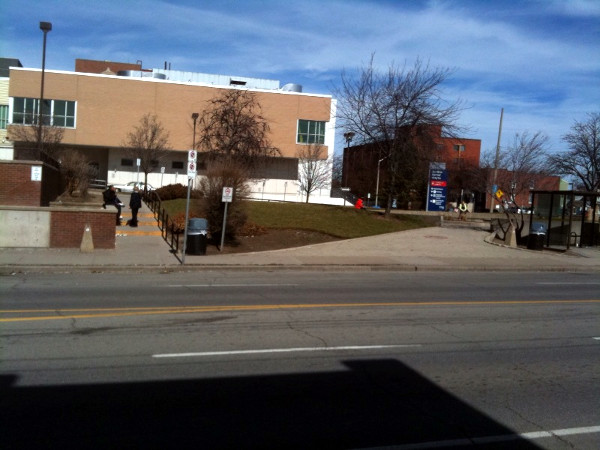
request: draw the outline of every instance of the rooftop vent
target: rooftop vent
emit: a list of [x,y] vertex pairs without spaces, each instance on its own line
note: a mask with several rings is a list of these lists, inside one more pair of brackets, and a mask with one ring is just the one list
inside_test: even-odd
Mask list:
[[152,78],[164,80],[167,78],[165,74],[152,72],[141,71],[131,70],[122,70],[117,72],[118,76],[126,77],[139,78]]
[[281,89],[282,91],[291,92],[296,92],[301,93],[303,89],[302,85],[293,83],[287,83],[289,84],[285,84]]

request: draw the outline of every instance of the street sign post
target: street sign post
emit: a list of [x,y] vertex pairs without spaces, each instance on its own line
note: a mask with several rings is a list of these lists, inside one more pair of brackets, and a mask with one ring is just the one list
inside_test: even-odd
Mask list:
[[185,263],[185,258],[187,241],[189,210],[190,195],[191,185],[192,180],[196,177],[197,171],[197,152],[194,150],[188,150],[188,164],[187,168],[188,182],[185,219],[184,233],[183,252],[181,261],[182,265]]
[[223,222],[222,229],[222,234],[221,238],[220,251],[222,251],[224,245],[225,231],[226,227],[226,223],[228,204],[232,202],[234,189],[231,187],[223,187],[222,196],[222,202],[225,203]]

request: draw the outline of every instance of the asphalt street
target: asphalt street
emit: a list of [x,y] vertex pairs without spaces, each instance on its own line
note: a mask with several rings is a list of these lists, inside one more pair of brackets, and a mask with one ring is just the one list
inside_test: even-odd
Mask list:
[[482,448],[599,448],[600,422],[596,400],[600,395],[600,281],[594,273],[529,274],[368,272],[364,273],[238,272],[143,274],[21,274],[2,278],[2,367],[2,448],[14,448],[95,446],[105,447],[302,448],[423,448],[438,446],[456,448],[485,444]]

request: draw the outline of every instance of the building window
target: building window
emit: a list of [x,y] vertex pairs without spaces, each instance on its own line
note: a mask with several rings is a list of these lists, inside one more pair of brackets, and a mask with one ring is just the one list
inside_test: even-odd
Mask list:
[[133,159],[131,159],[123,158],[125,159],[121,159],[121,166],[133,166]]
[[324,144],[325,140],[325,128],[326,122],[322,121],[315,121],[299,119],[298,124],[297,143],[304,144]]
[[8,105],[0,105],[0,129],[5,129],[7,128],[8,118]]
[[75,102],[71,101],[57,100],[53,100],[53,105],[52,122],[54,126],[72,128],[74,128],[75,120]]
[[[44,99],[42,114],[45,120],[45,124],[60,127],[71,128],[75,127],[75,101]],[[36,124],[39,108],[39,99],[15,97],[13,100],[13,105],[12,124],[23,125],[29,125]]]
[[172,169],[183,169],[184,167],[184,162],[180,161],[173,161],[172,164]]
[[460,152],[464,152],[465,150],[465,146],[463,145],[453,145],[454,151]]

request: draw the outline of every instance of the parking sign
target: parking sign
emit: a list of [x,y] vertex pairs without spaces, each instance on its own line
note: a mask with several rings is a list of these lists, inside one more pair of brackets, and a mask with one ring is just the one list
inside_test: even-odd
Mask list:
[[233,188],[231,187],[224,187],[222,193],[222,202],[223,202],[227,203],[232,202],[233,194]]

